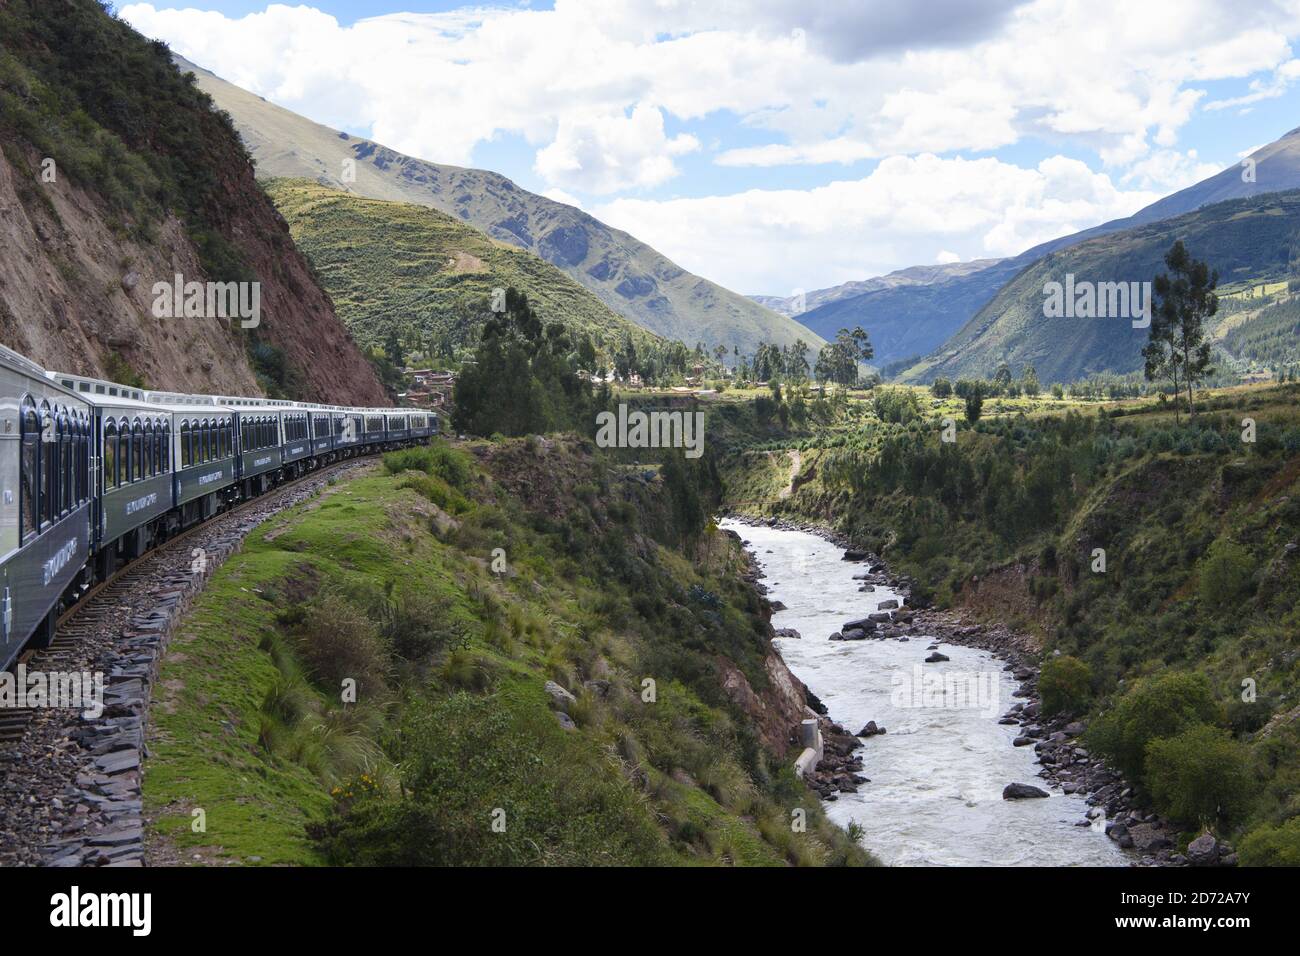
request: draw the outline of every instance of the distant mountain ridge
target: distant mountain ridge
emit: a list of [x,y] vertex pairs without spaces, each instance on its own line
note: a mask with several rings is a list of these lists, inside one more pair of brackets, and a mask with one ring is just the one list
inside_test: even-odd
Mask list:
[[[922,266],[893,273],[883,279],[911,274],[914,281],[887,287],[865,288],[878,280],[863,280],[862,289],[848,296],[835,295],[836,290],[850,290],[857,282],[808,295],[808,310],[798,315],[798,320],[823,337],[830,338],[838,328],[863,325],[875,344],[876,362],[881,365],[944,348],[979,314],[1009,281],[1050,253],[1096,238],[1189,213],[1211,204],[1300,188],[1300,127],[1251,153],[1252,168],[1238,164],[1149,205],[1130,216],[1039,244],[1010,259],[975,261],[990,263],[984,268],[959,275],[931,272],[929,282],[924,280],[930,267]],[[775,308],[788,300],[763,300]]]
[[1041,382],[1067,382],[1104,372],[1129,373],[1142,367],[1141,349],[1149,337],[1146,328],[1133,328],[1128,318],[1049,318],[1044,315],[1044,285],[1074,276],[1074,282],[1148,282],[1165,269],[1163,257],[1175,240],[1182,239],[1193,256],[1219,271],[1220,284],[1286,279],[1300,227],[1300,193],[1300,189],[1214,203],[1173,218],[1144,223],[1054,250],[1027,266],[948,341],[899,376],[902,381],[928,382],[937,377],[990,377],[1004,361],[1018,374],[1025,363],[1033,365]]
[[1001,259],[980,259],[962,262],[914,266],[863,280],[854,280],[799,295],[784,296],[750,295],[753,300],[779,313],[795,318],[829,303],[871,292],[908,286],[933,284],[968,275],[996,265]]
[[[590,290],[610,308],[654,333],[693,345],[701,341],[710,348],[719,344],[751,354],[762,340],[784,346],[802,338],[816,349],[825,343],[800,324],[699,276],[689,273],[635,237],[608,226],[581,210],[531,193],[498,173],[428,162],[396,152],[380,144],[325,127],[256,96],[175,55],[181,70],[194,72],[199,86],[229,113],[263,177],[306,179],[361,196],[429,206],[461,219],[495,239],[532,251]],[[355,177],[345,181],[343,160],[353,160]]]

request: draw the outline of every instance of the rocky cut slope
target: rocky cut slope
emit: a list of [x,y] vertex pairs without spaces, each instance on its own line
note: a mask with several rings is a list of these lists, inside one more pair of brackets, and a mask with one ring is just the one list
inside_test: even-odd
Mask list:
[[[233,120],[264,177],[313,179],[324,185],[366,197],[427,205],[467,222],[490,237],[533,252],[590,290],[607,306],[654,333],[692,345],[701,340],[711,349],[720,343],[751,354],[761,341],[787,346],[802,338],[818,349],[824,342],[797,322],[680,267],[635,237],[605,224],[577,208],[531,193],[498,173],[429,162],[405,155],[375,142],[322,126],[223,80],[178,56],[180,69],[194,72],[196,81]],[[344,179],[344,159],[353,163]]]
[[[6,251],[0,262],[0,341],[49,367],[174,390],[261,393],[362,404],[390,404],[369,363],[347,334],[280,217],[255,180],[251,163],[229,121],[175,68],[164,45],[149,42],[91,0],[0,0],[0,239]],[[154,317],[154,283],[173,282],[178,273],[188,281],[260,282],[260,322],[247,329],[228,319]]]

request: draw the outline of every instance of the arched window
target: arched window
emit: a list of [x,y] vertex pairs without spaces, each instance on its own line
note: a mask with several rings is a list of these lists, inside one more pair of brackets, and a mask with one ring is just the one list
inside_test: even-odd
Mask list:
[[144,477],[153,477],[157,471],[155,436],[152,419],[145,419],[143,423],[144,443]]
[[180,447],[181,455],[180,464],[182,469],[189,467],[191,462],[191,427],[188,420],[183,420],[180,426]]
[[91,427],[89,417],[84,413],[80,417],[77,472],[78,480],[78,503],[85,503],[90,497],[90,468]]
[[232,419],[228,418],[223,420],[222,427],[222,458],[229,458],[233,453],[233,423]]
[[172,455],[170,437],[170,419],[164,419],[161,426],[162,430],[161,455],[161,465],[160,470],[164,473],[169,473],[171,469]]
[[137,418],[133,420],[132,431],[133,435],[132,442],[133,453],[132,480],[139,480],[146,477],[144,449],[144,434],[141,420]]
[[42,447],[41,462],[41,489],[39,513],[40,526],[43,527],[54,520],[57,514],[58,500],[58,479],[56,425],[53,412],[48,402],[43,402],[40,411],[41,443]]
[[73,475],[72,462],[72,449],[73,437],[71,420],[66,410],[62,410],[58,413],[57,424],[59,504],[58,509],[60,516],[68,514],[72,507],[72,479]]
[[118,470],[118,485],[127,485],[131,479],[130,465],[131,455],[131,440],[130,425],[126,418],[121,418],[118,423],[119,439]]
[[20,541],[39,529],[39,505],[40,425],[35,403],[29,395],[23,398],[20,427],[22,452],[21,457],[20,506],[21,523]]
[[119,451],[118,429],[115,421],[109,419],[104,423],[103,456],[104,461],[103,478],[103,485],[105,490],[117,486],[117,462]]

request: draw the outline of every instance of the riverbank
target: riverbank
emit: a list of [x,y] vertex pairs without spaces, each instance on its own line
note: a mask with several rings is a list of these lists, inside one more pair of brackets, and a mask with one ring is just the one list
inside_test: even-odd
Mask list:
[[[836,557],[855,568],[852,576],[861,590],[883,600],[862,602],[887,609],[849,621],[830,639],[909,642],[921,637],[928,638],[926,650],[945,662],[955,645],[984,652],[999,662],[1004,676],[1011,682],[1013,703],[999,712],[998,725],[1017,728],[1009,743],[1016,748],[1033,747],[1035,773],[1051,790],[1083,800],[1083,809],[1072,826],[1104,832],[1115,847],[1132,851],[1126,859],[1137,865],[1182,865],[1188,860],[1176,851],[1178,833],[1168,822],[1133,803],[1133,789],[1084,747],[1079,739],[1086,725],[1067,716],[1043,717],[1037,690],[1040,649],[1032,635],[1015,632],[1004,626],[974,622],[955,612],[908,608],[911,581],[891,574],[876,555],[852,548],[852,542],[830,529],[780,520],[729,515],[739,525],[754,529],[811,534],[845,551]],[[862,740],[872,734],[871,723],[852,735],[840,722],[844,715],[832,713],[822,716],[822,732],[827,744],[825,758],[807,782],[812,789],[832,802],[870,782],[871,762],[863,759]],[[755,582],[763,593],[771,594],[762,554],[754,552]],[[817,681],[795,671],[810,687],[810,702],[816,708]],[[1231,864],[1230,850],[1219,845],[1212,854]],[[798,634],[802,641],[827,639],[820,633]],[[787,628],[777,629],[783,643],[794,638]]]

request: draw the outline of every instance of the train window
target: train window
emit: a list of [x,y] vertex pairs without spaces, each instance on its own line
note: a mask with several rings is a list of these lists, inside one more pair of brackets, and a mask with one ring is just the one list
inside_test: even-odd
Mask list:
[[170,431],[170,424],[168,420],[164,420],[161,425],[162,431],[162,439],[160,445],[160,470],[164,473],[170,472],[171,458]]
[[41,472],[40,523],[42,527],[55,519],[57,510],[57,447],[54,430],[55,426],[53,414],[48,402],[42,402],[40,417],[42,436]]
[[199,434],[200,445],[199,460],[202,464],[210,461],[212,457],[211,436],[211,423],[206,419],[202,422]]
[[117,459],[119,448],[117,429],[116,423],[110,419],[104,424],[104,446],[103,450],[104,464],[104,474],[103,483],[105,490],[117,485]]
[[86,487],[90,478],[90,458],[86,453],[86,449],[91,446],[87,430],[91,426],[86,424],[86,415],[79,415],[77,419],[77,467],[77,505],[85,505],[87,496]]
[[71,422],[65,410],[58,414],[57,425],[59,502],[58,507],[60,516],[66,514],[71,510],[72,502],[72,441]]
[[125,485],[131,480],[130,469],[131,445],[130,426],[126,419],[120,419],[118,424],[119,440],[118,467],[117,485]]
[[143,424],[144,440],[144,465],[143,476],[151,477],[156,474],[156,452],[154,428],[152,420],[146,419]]
[[24,397],[21,419],[21,441],[22,445],[21,464],[20,511],[21,517],[20,540],[38,529],[40,425],[34,401],[29,397]]
[[132,480],[139,480],[147,476],[144,467],[144,437],[142,424],[140,419],[136,418],[133,423],[132,428],[133,435],[132,440]]
[[191,460],[191,448],[190,444],[191,432],[191,427],[188,420],[183,420],[180,427],[180,443],[181,457],[180,464],[183,469],[189,467]]

